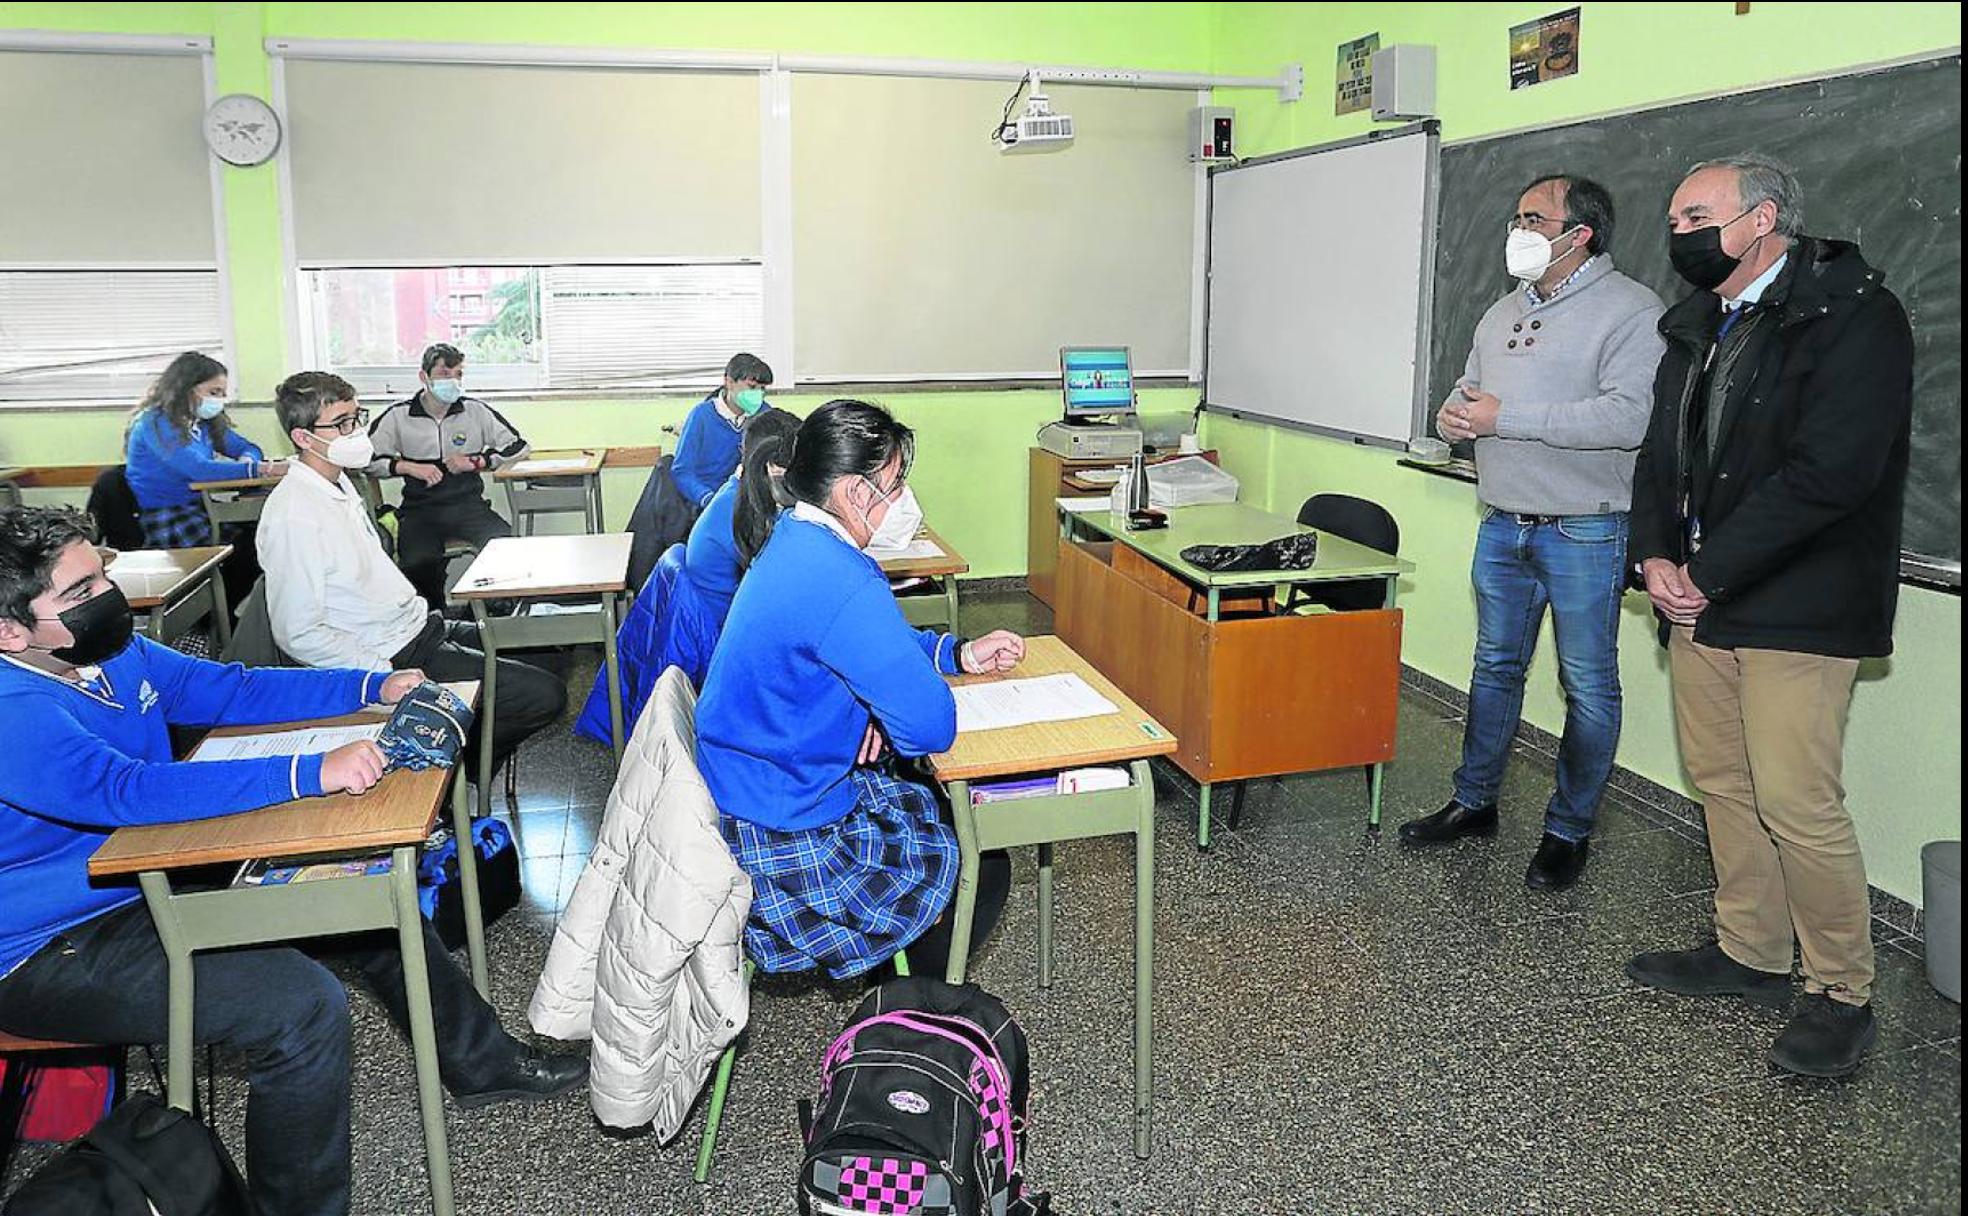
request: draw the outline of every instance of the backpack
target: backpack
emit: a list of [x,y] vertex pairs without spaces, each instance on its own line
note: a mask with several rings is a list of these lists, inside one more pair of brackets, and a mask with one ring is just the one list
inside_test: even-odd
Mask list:
[[[19,1140],[40,1143],[67,1143],[80,1138],[108,1113],[115,1101],[121,1064],[46,1064],[28,1057],[17,1057],[11,1061],[0,1060],[0,1080],[4,1080],[11,1068],[21,1071],[15,1082],[22,1086],[23,1102],[17,1133]],[[74,1060],[76,1053],[62,1053],[67,1058]],[[1,1135],[10,1129],[0,1128]]]
[[[456,837],[449,828],[439,828],[426,843],[417,866],[420,908],[446,947],[455,951],[466,943],[463,893]],[[519,858],[511,832],[504,822],[489,816],[472,820],[472,836],[477,852],[477,869],[482,923],[488,927],[518,904],[521,892]]]
[[19,1188],[5,1206],[6,1216],[254,1216],[256,1211],[235,1165],[215,1135],[192,1115],[169,1106],[155,1094],[139,1093],[121,1103],[79,1142],[62,1151]]
[[1022,1146],[1030,1084],[1026,1037],[1000,1001],[973,984],[954,986],[925,976],[891,980],[865,997],[823,1058],[817,1105],[800,1105],[806,1153],[797,1191],[802,1216],[1040,1216],[1049,1211],[1046,1198],[1021,1195]]

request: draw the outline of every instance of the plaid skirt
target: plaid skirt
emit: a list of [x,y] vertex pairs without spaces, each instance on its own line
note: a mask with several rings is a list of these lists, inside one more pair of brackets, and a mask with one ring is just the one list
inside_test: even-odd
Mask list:
[[754,898],[744,937],[748,954],[764,971],[778,973],[822,968],[837,980],[858,975],[884,962],[923,935],[950,903],[958,876],[960,847],[931,790],[876,769],[856,768],[850,775],[857,794],[855,809],[836,823],[803,831],[781,832],[721,814],[719,826],[739,865],[754,879]]
[[146,548],[163,549],[179,549],[208,546],[214,543],[210,518],[201,502],[138,511]]

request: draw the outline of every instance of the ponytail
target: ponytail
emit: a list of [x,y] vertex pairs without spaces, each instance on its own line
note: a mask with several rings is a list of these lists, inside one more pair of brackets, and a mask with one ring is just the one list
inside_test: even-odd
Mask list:
[[749,566],[769,537],[780,511],[792,502],[771,467],[785,468],[791,461],[801,420],[782,410],[772,409],[759,414],[746,423],[742,444],[741,475],[733,515],[733,536],[743,568]]
[[[847,476],[870,476],[896,462],[905,477],[914,455],[914,434],[879,405],[839,398],[822,406],[782,440],[773,442],[762,436],[758,446],[752,446],[752,433],[767,415],[761,415],[746,425],[747,454],[734,516],[734,540],[747,565],[763,549],[781,509],[798,501],[825,508],[835,483]],[[776,464],[785,470],[783,478],[772,479],[766,466]]]

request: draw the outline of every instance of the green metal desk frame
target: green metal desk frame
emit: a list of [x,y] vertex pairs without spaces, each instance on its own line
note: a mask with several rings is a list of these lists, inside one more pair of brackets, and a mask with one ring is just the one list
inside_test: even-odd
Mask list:
[[212,620],[217,649],[222,652],[231,644],[232,624],[221,562],[208,570],[202,579],[175,596],[151,608],[140,610],[146,614],[145,635],[152,640],[165,645],[184,635],[208,617]]
[[603,511],[600,470],[591,473],[546,475],[536,478],[511,478],[504,481],[511,520],[519,536],[534,536],[534,523],[539,515],[564,513],[583,515],[586,533],[597,534],[603,531]]
[[[617,621],[617,592],[598,592],[599,611],[532,616],[522,611],[510,616],[490,613],[487,598],[470,599],[474,619],[479,624],[484,661],[481,689],[482,739],[491,739],[496,709],[496,662],[501,649],[601,643],[609,704],[611,739],[618,769],[624,753],[622,694],[616,643]],[[479,748],[478,790],[481,815],[491,814],[491,747]]]
[[1130,762],[1131,785],[1124,789],[1056,795],[972,807],[969,780],[947,782],[961,853],[959,883],[952,907],[955,915],[946,978],[951,983],[965,982],[981,858],[986,850],[1034,845],[1038,846],[1040,986],[1050,987],[1053,973],[1053,845],[1063,841],[1129,834],[1135,837],[1136,859],[1133,1145],[1136,1156],[1145,1159],[1150,1155],[1152,1125],[1154,889],[1154,791],[1148,760]]
[[958,619],[958,582],[955,574],[930,576],[938,584],[940,595],[899,595],[897,599],[905,618],[910,624],[920,627],[940,627],[952,634],[959,634]]

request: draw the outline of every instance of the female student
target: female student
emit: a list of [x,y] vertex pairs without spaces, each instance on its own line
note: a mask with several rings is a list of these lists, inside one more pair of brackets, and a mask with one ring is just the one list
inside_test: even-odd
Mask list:
[[174,358],[154,383],[132,415],[126,434],[126,477],[137,506],[146,546],[157,548],[187,548],[217,543],[198,492],[191,489],[191,483],[277,475],[285,469],[284,462],[267,462],[260,448],[233,430],[226,415],[228,380],[225,365],[201,353],[188,351]]
[[[618,649],[625,730],[630,730],[662,672],[669,666],[680,667],[696,688],[701,686],[750,553],[741,551],[734,534],[734,508],[744,486],[755,487],[765,505],[761,512],[776,511],[772,495],[800,419],[777,409],[761,413],[744,428],[741,469],[715,493],[691,529],[686,543],[669,547],[645,582],[618,631]],[[605,674],[598,673],[575,730],[605,744],[611,740]]]
[[[756,552],[735,596],[696,710],[697,759],[735,858],[754,880],[755,896],[745,938],[749,955],[768,972],[823,968],[837,978],[862,974],[906,947],[925,973],[939,972],[945,943],[922,939],[948,905],[958,873],[958,845],[932,790],[881,762],[887,754],[913,759],[949,748],[956,735],[955,703],[944,675],[1010,669],[1024,655],[1023,639],[1000,631],[969,642],[907,625],[884,576],[863,550],[903,488],[913,452],[913,433],[877,406],[842,399],[821,407],[801,425],[786,456],[782,486],[793,505],[779,512],[748,470],[734,511],[740,550]],[[1002,900],[1009,870],[999,864],[984,872],[996,891],[980,898],[980,926]]]

